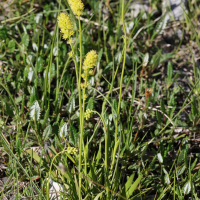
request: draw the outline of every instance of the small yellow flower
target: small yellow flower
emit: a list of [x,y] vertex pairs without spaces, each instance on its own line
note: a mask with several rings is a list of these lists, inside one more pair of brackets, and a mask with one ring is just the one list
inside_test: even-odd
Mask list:
[[71,38],[70,37],[67,43],[70,44],[74,43],[73,42],[73,39]]
[[68,53],[69,57],[73,57],[73,53],[71,52]]
[[91,116],[92,114],[92,110],[88,109],[87,109],[85,113],[85,117],[87,121]]
[[82,14],[84,7],[84,5],[81,0],[68,0],[68,2],[74,14],[80,16]]
[[89,72],[89,76],[90,74],[91,76],[95,74],[94,73],[93,70],[90,70]]
[[89,86],[91,84],[88,82],[86,83],[85,81],[84,86],[85,88]]
[[90,84],[88,81],[87,83],[85,82],[83,83],[81,83],[81,87],[82,89],[87,88]]
[[58,25],[61,30],[61,33],[63,33],[63,39],[69,39],[74,33],[73,29],[74,27],[71,21],[71,20],[67,14],[63,13],[62,13],[58,16],[57,21],[58,19]]
[[85,94],[83,97],[84,101],[85,100],[87,99],[87,95]]
[[85,80],[86,77],[85,74],[82,74],[81,77]]
[[81,83],[81,87],[83,90],[84,86],[84,85],[85,84]]
[[95,66],[96,66],[97,59],[98,55],[97,55],[96,51],[92,50],[89,52],[88,52],[84,61],[83,66],[84,66],[83,69],[87,69],[92,68]]

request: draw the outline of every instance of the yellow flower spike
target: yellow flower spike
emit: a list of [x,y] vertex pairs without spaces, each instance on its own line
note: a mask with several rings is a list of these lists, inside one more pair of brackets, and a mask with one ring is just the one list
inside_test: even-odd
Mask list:
[[71,21],[71,20],[67,14],[63,13],[62,13],[58,16],[57,21],[58,19],[58,25],[61,30],[61,33],[63,33],[63,39],[69,39],[74,33],[73,29],[74,27]]
[[92,67],[96,66],[96,64],[98,56],[96,52],[97,51],[91,50],[92,51],[88,52],[84,61],[83,66],[88,69],[89,68],[94,68]]
[[84,5],[81,0],[68,0],[68,2],[72,10],[75,15],[80,16],[82,14],[84,7]]
[[91,116],[92,112],[92,110],[88,109],[87,109],[85,113],[85,117],[87,121]]
[[70,154],[77,154],[78,150],[76,148],[72,147],[68,147],[67,149],[67,153]]

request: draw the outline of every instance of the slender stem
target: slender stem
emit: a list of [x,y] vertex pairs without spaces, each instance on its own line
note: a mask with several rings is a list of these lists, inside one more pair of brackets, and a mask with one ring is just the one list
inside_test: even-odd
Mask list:
[[118,128],[118,124],[120,112],[121,98],[122,90],[122,86],[124,71],[125,67],[126,55],[126,48],[127,44],[126,37],[126,31],[124,19],[124,0],[122,2],[122,20],[124,31],[124,56],[123,65],[121,77],[120,84],[120,91],[119,98],[118,109],[116,121],[115,137],[115,144],[117,141],[117,136]]
[[[86,89],[84,86],[83,91],[83,114],[85,111],[85,93]],[[86,166],[87,160],[87,156],[84,150],[84,154],[85,166],[85,175],[87,175],[87,164]],[[87,73],[89,72],[86,71],[85,83],[87,84]],[[84,124],[84,113],[82,119],[82,124]],[[86,183],[86,191],[87,193],[88,186]],[[83,144],[84,146],[84,143]]]
[[[79,152],[79,172],[81,172],[81,167],[82,159],[81,154],[82,156],[82,149],[83,133],[84,116],[84,111],[82,110],[81,93],[81,89],[80,87],[81,83],[81,79],[82,63],[82,48],[81,31],[81,27],[80,16],[78,16],[79,26],[79,35],[80,51],[80,64],[78,81],[79,93],[79,99],[80,115],[80,135]],[[82,199],[81,194],[81,173],[79,173],[79,200],[81,200]]]

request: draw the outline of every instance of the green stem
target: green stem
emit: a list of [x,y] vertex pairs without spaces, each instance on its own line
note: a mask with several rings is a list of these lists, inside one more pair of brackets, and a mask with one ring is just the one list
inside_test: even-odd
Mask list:
[[[56,46],[57,50],[57,55],[56,59],[57,67],[57,74],[56,83],[57,81],[56,86],[56,101],[55,99],[56,105],[57,105],[58,98],[59,92],[59,53],[58,49],[59,37],[59,29],[58,26],[56,31],[57,33],[56,37],[57,41],[57,46],[56,44],[57,48]],[[60,10],[61,0],[59,2],[58,16],[60,14]],[[56,107],[56,111],[57,115],[58,113],[59,109],[58,111],[58,106],[57,106]]]
[[126,37],[126,31],[124,19],[124,0],[123,0],[122,5],[122,20],[124,31],[124,56],[123,65],[121,77],[120,84],[120,91],[119,98],[118,109],[116,121],[115,137],[115,144],[117,141],[117,136],[118,128],[118,124],[120,112],[121,98],[122,90],[122,86],[124,71],[125,67],[126,55],[126,48],[127,44]]
[[79,195],[79,200],[81,200],[82,199],[81,194],[81,170],[82,156],[81,158],[82,150],[83,133],[84,116],[84,111],[82,110],[81,93],[81,89],[80,87],[81,83],[81,79],[82,63],[82,48],[81,31],[81,27],[80,16],[78,16],[79,26],[79,35],[80,51],[80,64],[78,81],[79,95],[79,99],[80,115],[80,136],[79,153],[79,193],[78,197]]

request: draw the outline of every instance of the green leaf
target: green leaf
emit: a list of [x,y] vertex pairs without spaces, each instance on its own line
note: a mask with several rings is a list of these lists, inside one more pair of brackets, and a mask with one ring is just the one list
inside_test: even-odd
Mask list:
[[72,121],[78,119],[80,114],[77,110],[74,115],[72,115],[71,119]]
[[26,48],[27,48],[29,44],[29,35],[28,34],[24,34],[22,38],[22,45],[23,43]]
[[13,108],[12,110],[10,106],[7,102],[6,104],[6,112],[10,117],[14,117]]
[[42,137],[44,141],[46,141],[52,133],[52,129],[51,125],[48,125],[45,129],[43,133],[43,136]]
[[160,163],[163,163],[163,159],[161,153],[158,153],[157,156]]
[[162,55],[160,60],[160,64],[161,63],[173,57],[174,53],[167,53],[163,55]]
[[93,110],[94,108],[94,97],[90,97],[87,105],[87,109]]
[[70,142],[72,142],[75,146],[76,144],[77,131],[76,128],[72,125],[71,124],[69,128],[70,130]]
[[191,167],[191,172],[193,170],[196,165],[196,164],[198,160],[198,158],[196,158]]
[[143,176],[141,173],[136,180],[132,185],[130,188],[126,193],[126,197],[129,198],[133,193],[137,187]]
[[173,67],[171,63],[172,62],[168,62],[167,69],[167,86],[169,87],[171,85],[172,81],[173,71]]
[[178,168],[177,173],[178,176],[182,174],[184,173],[182,172],[184,172],[186,168],[185,164],[184,164]]
[[59,133],[59,135],[62,139],[62,137],[66,137],[68,134],[67,128],[67,124],[65,122],[61,127]]
[[32,103],[35,102],[37,100],[36,95],[36,88],[33,86],[31,90],[30,99],[30,104],[34,104]]
[[100,64],[101,58],[103,54],[103,50],[102,47],[98,54],[97,65],[97,73],[99,73],[100,68]]
[[22,146],[22,142],[20,138],[18,138],[16,144],[16,148],[21,148]]
[[48,119],[49,117],[49,108],[48,108],[45,113],[43,123],[42,122],[43,127],[45,127]]
[[[94,200],[98,200],[99,198],[102,199],[102,195],[105,191],[103,191],[97,195],[98,195],[94,198]],[[101,198],[100,197],[101,197]]]
[[5,25],[4,24],[1,28],[0,26],[0,39],[5,40],[9,37],[8,36],[7,29]]
[[27,149],[26,152],[30,154],[31,157],[33,157],[33,159],[39,163],[41,163],[41,165],[43,165],[43,161],[41,161],[40,156],[39,158],[38,154],[37,154],[32,150],[34,149]]
[[151,162],[148,167],[147,171],[150,170],[152,170],[153,165],[156,160],[157,156],[154,156],[153,160]]
[[114,166],[116,153],[120,140],[118,138],[118,140],[115,144],[114,149],[112,155],[112,159],[111,170],[111,172]]
[[69,101],[69,104],[67,108],[68,112],[71,114],[75,109],[75,97],[73,96],[72,95]]
[[161,124],[162,120],[161,121],[162,116],[161,116],[160,112],[156,111],[156,117],[158,121],[159,124]]
[[[112,101],[112,109],[113,107],[112,111],[113,113],[117,113],[118,103],[117,105],[117,101],[118,100],[114,99]],[[114,109],[114,110],[113,111],[113,109]]]
[[149,54],[147,52],[144,56],[143,60],[143,64],[141,64],[145,67],[146,67],[149,61]]
[[52,62],[51,69],[51,78],[55,78],[54,77],[56,74],[55,64],[53,63]]
[[42,57],[39,57],[37,60],[37,68],[38,72],[42,72],[43,70],[43,65],[45,61],[44,60]]
[[184,160],[184,156],[185,152],[184,150],[180,150],[182,151],[180,152],[178,157],[177,164],[178,165]]
[[14,52],[15,50],[15,44],[14,40],[10,40],[8,44],[8,48],[10,52]]
[[34,104],[30,107],[30,118],[31,116],[32,120],[34,120],[38,121],[40,117],[40,111],[41,113],[40,107],[37,100],[36,102],[35,100]]
[[162,33],[166,27],[168,19],[168,15],[166,15],[160,19],[157,23],[155,30],[155,32],[159,33],[157,34],[162,34]]
[[165,112],[165,107],[163,99],[162,98],[160,102],[161,110],[164,114]]
[[191,183],[189,180],[188,183],[187,181],[183,187],[183,191],[184,195],[186,195],[190,193],[191,189]]
[[22,96],[17,97],[15,100],[16,105],[17,104],[22,101]]
[[134,178],[135,177],[135,173],[133,173],[128,179],[125,185],[125,191],[127,192],[131,186]]
[[170,183],[169,174],[165,174],[164,178],[165,182],[165,184],[169,185]]

